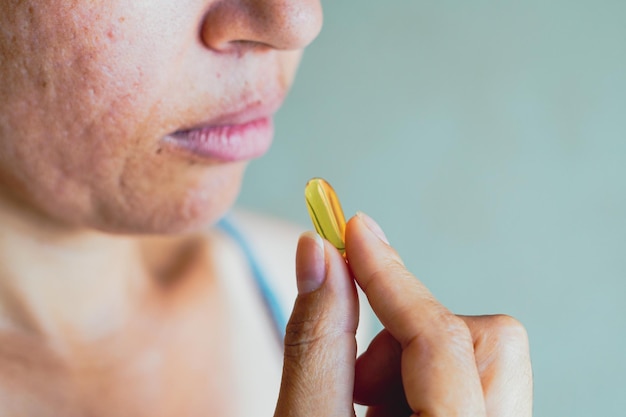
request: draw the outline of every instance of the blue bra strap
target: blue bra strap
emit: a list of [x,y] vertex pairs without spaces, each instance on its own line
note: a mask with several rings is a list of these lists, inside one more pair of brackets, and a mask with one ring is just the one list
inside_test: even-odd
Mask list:
[[266,274],[245,237],[228,216],[221,219],[217,225],[220,229],[226,233],[237,242],[247,260],[258,291],[262,299],[266,310],[271,319],[276,337],[282,347],[287,320],[286,319],[280,304],[270,285]]

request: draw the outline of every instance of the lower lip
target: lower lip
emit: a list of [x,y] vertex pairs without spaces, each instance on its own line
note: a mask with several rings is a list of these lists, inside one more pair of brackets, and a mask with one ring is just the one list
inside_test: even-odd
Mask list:
[[272,118],[267,117],[240,124],[213,126],[176,132],[167,136],[164,141],[172,151],[189,155],[195,159],[213,161],[232,162],[249,160],[262,156],[270,147],[273,137],[274,131]]

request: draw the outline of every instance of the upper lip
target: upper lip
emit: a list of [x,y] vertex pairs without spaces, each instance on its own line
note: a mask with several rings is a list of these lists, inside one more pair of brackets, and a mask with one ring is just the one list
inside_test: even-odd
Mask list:
[[280,107],[284,99],[282,95],[277,95],[274,97],[263,97],[250,100],[244,101],[232,110],[228,109],[220,114],[198,123],[194,123],[177,130],[175,133],[184,132],[194,130],[222,126],[245,124],[260,119],[272,116]]

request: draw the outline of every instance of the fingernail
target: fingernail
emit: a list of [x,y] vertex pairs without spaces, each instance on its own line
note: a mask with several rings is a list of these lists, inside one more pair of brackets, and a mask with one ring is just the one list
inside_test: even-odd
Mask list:
[[321,237],[315,232],[310,231],[303,233],[300,237],[296,264],[297,288],[299,294],[306,294],[315,291],[321,287],[326,277],[326,267],[324,243]]
[[389,242],[381,227],[374,221],[371,217],[364,213],[359,211],[357,215],[366,225],[370,230],[373,233],[381,240],[389,246]]

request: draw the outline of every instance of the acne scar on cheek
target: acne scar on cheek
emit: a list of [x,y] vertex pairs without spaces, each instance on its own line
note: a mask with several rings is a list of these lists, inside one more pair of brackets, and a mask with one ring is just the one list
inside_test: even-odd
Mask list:
[[106,32],[106,35],[108,39],[112,41],[116,41],[122,38],[120,27],[117,24],[113,23],[111,25]]
[[120,39],[123,37],[122,32],[123,34],[123,30],[121,26],[125,21],[127,19],[123,16],[122,16],[117,19],[117,23],[114,23],[114,20],[111,21],[111,25],[107,31],[106,34],[107,38],[111,40],[111,41],[115,41]]

